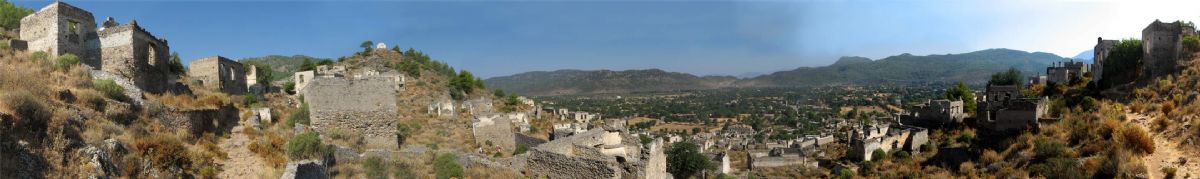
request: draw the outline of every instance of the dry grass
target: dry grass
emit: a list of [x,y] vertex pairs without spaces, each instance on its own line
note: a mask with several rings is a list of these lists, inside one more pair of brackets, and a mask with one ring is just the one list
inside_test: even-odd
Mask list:
[[1121,136],[1122,142],[1126,147],[1132,151],[1136,151],[1140,154],[1144,155],[1152,153],[1155,151],[1155,142],[1153,138],[1141,127],[1133,125],[1126,125],[1121,131]]
[[197,92],[196,96],[189,95],[165,94],[158,95],[150,94],[146,95],[148,99],[158,101],[165,105],[181,108],[189,109],[204,108],[214,108],[231,103],[231,97],[225,94],[208,92]]

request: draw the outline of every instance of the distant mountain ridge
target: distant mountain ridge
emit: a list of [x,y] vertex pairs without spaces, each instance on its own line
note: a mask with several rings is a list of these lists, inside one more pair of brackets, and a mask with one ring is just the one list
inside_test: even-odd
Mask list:
[[685,73],[669,72],[658,69],[646,69],[644,70],[626,70],[622,71],[602,70],[589,71],[579,70],[536,71],[507,76],[490,78],[484,81],[491,88],[495,88],[524,95],[544,96],[550,95],[590,94],[605,93],[619,93],[703,89],[710,89],[731,86],[738,78],[730,76],[708,76],[700,77]]
[[525,95],[540,96],[586,94],[707,89],[731,87],[745,88],[766,87],[801,87],[861,84],[895,84],[899,85],[916,84],[964,82],[971,84],[983,84],[993,73],[1003,71],[1011,67],[1023,71],[1025,75],[1040,74],[1053,62],[1066,59],[1053,54],[1040,52],[1029,52],[1007,49],[989,49],[979,51],[957,54],[918,56],[907,53],[875,60],[864,57],[843,57],[829,66],[815,67],[801,67],[791,70],[775,72],[750,78],[738,79],[731,76],[708,76],[702,77],[685,73],[668,72],[657,69],[616,71],[606,70],[587,71],[579,70],[535,71],[506,76],[490,78],[484,81],[488,86]]

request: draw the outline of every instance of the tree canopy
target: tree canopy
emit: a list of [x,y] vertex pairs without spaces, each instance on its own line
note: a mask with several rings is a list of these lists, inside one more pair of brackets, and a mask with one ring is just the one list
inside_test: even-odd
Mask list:
[[1005,71],[993,74],[990,79],[988,83],[990,85],[1015,85],[1020,86],[1023,84],[1022,79],[1022,75],[1020,71],[1015,68],[1011,68]]
[[1142,54],[1142,41],[1137,39],[1126,39],[1118,42],[1114,46],[1103,63],[1103,72],[1101,75],[1100,87],[1105,88],[1120,84],[1131,82],[1140,74],[1140,70]]
[[33,10],[15,5],[11,3],[6,0],[0,0],[0,28],[7,29],[15,29],[19,27],[21,18],[33,13]]
[[704,170],[715,167],[708,158],[708,157],[700,153],[698,146],[690,141],[685,141],[673,144],[666,150],[667,158],[667,171],[675,177],[682,178],[688,178],[694,176]]
[[975,99],[973,91],[962,82],[959,82],[958,84],[952,87],[946,91],[944,95],[947,100],[959,100],[963,101],[964,108],[964,112],[967,112],[969,114],[974,114],[976,106],[976,102],[972,99]]

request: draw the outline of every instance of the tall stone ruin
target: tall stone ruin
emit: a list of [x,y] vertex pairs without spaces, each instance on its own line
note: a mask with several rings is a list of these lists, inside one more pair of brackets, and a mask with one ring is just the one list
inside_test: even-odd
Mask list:
[[1178,69],[1178,61],[1185,59],[1186,54],[1183,49],[1182,40],[1184,36],[1196,34],[1195,28],[1187,25],[1181,22],[1166,23],[1156,20],[1142,30],[1143,52],[1143,62],[1147,73],[1152,76],[1160,76],[1173,73]]
[[78,56],[83,64],[93,69],[109,73],[129,80],[137,87],[148,92],[162,92],[169,89],[177,75],[169,67],[169,47],[166,40],[154,36],[133,21],[125,24],[119,24],[111,17],[106,19],[98,30],[92,13],[66,3],[56,1],[34,13],[21,19],[20,40],[26,42],[28,51],[45,51],[50,57],[55,58],[62,55],[71,54]]

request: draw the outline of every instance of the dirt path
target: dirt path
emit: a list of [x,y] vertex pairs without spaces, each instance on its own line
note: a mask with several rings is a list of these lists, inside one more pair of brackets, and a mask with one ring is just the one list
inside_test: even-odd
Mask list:
[[218,146],[226,153],[228,158],[222,161],[223,169],[218,176],[220,178],[259,178],[265,169],[268,168],[265,162],[247,148],[249,143],[253,141],[241,132],[245,127],[245,119],[232,129],[230,138],[223,141]]
[[[1193,178],[1200,177],[1200,158],[1196,154],[1185,151],[1179,149],[1179,141],[1172,140],[1165,137],[1162,133],[1152,132],[1155,143],[1155,152],[1147,156],[1143,157],[1143,161],[1149,174],[1151,179],[1166,178],[1162,168],[1168,167],[1172,167],[1176,168],[1176,178]],[[1126,113],[1127,119],[1131,119],[1142,127],[1148,131],[1153,131],[1151,126],[1150,117],[1144,115],[1132,113]]]

